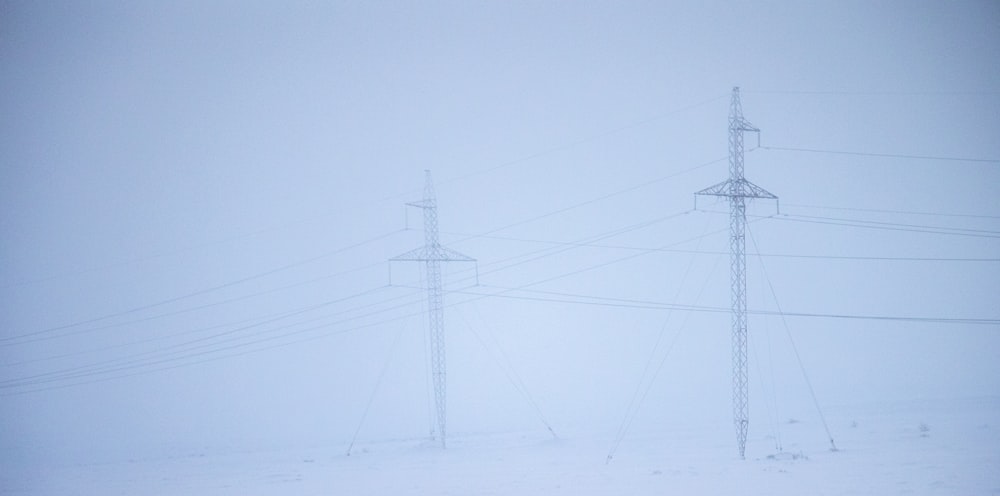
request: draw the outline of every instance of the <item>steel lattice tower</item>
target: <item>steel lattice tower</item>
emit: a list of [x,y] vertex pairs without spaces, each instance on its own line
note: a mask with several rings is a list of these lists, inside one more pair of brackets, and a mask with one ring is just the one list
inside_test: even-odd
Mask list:
[[760,132],[743,117],[739,88],[733,87],[729,117],[729,179],[723,182],[697,192],[696,195],[728,197],[730,208],[730,251],[731,273],[732,326],[733,408],[739,454],[744,459],[748,427],[748,390],[747,333],[745,231],[746,217],[745,212],[747,199],[778,199],[775,195],[755,185],[744,178],[744,155],[743,132]]
[[453,261],[475,262],[475,259],[441,246],[439,242],[438,229],[437,203],[430,171],[426,169],[425,174],[426,179],[423,200],[406,204],[423,210],[425,245],[393,258],[389,261],[416,261],[424,263],[427,285],[427,301],[430,347],[431,374],[434,392],[436,424],[442,447],[446,446],[446,370],[441,263]]

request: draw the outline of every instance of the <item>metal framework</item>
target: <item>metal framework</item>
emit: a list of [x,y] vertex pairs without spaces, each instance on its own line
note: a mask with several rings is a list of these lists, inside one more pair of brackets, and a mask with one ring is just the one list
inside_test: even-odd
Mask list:
[[390,259],[390,261],[410,261],[423,262],[427,281],[427,301],[430,344],[430,361],[436,413],[436,426],[442,448],[446,446],[446,371],[442,283],[441,262],[476,262],[473,258],[441,246],[439,241],[438,230],[437,203],[430,171],[425,169],[425,184],[423,201],[406,203],[406,205],[423,209],[425,245]]
[[728,198],[730,207],[730,250],[731,272],[732,324],[733,409],[739,455],[744,459],[749,420],[748,413],[747,319],[746,297],[745,212],[747,199],[778,199],[775,195],[744,179],[744,154],[743,133],[748,131],[759,133],[759,129],[755,127],[743,117],[739,88],[733,87],[729,117],[729,179],[695,193],[697,195],[723,197]]

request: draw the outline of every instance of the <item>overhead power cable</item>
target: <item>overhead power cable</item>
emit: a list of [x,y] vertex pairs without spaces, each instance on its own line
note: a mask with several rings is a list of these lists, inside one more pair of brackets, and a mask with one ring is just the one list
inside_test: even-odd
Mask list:
[[[283,330],[291,327],[286,325],[272,330],[265,330],[252,333],[248,335],[244,333],[237,335],[232,331],[226,331],[188,341],[169,347],[170,351],[168,358],[155,361],[159,363],[180,360],[184,360],[193,355],[204,355],[214,351],[223,352],[238,347],[256,344],[260,342],[296,334],[302,331],[287,332],[264,338],[250,341],[246,341],[247,338],[252,338],[259,335]],[[95,375],[149,366],[151,359],[135,359],[135,354],[125,357],[73,369],[45,374],[45,378],[34,378],[48,382],[62,380],[83,374],[88,375]],[[596,241],[646,227],[652,224],[683,215],[688,212],[681,212],[617,229],[585,239]],[[530,259],[517,261],[487,272],[492,273],[560,253],[573,248],[561,248],[555,251],[548,249],[529,253]],[[227,340],[203,343],[209,340],[232,334]],[[157,354],[162,355],[166,349],[159,349],[151,352],[142,353],[142,355]],[[414,304],[410,302],[379,311],[390,310]],[[323,326],[315,326],[304,330],[313,330]],[[345,313],[358,309],[356,308],[337,313]],[[346,321],[340,321],[328,325],[341,324]],[[300,325],[309,321],[302,321],[293,325]],[[122,361],[128,361],[127,365],[123,366]],[[53,378],[56,374],[60,374],[58,379]],[[227,345],[235,341],[236,345]],[[17,381],[12,379],[8,384]],[[236,330],[246,330],[241,327]],[[519,256],[512,259],[523,258]],[[205,359],[196,363],[202,363]],[[406,287],[398,285],[396,287]],[[399,298],[393,298],[387,301]],[[367,314],[362,317],[372,314]]]
[[975,218],[986,219],[1000,219],[1000,215],[967,214],[939,212],[915,211],[901,210],[849,207],[827,206],[804,204],[783,203],[784,206],[789,206],[799,208],[825,210],[848,211],[872,213],[893,214],[925,216],[948,217]]
[[[263,323],[272,322],[327,306],[334,303],[339,303],[353,299],[391,286],[383,286],[372,290],[365,291],[317,305],[313,305],[284,312],[271,313],[252,318],[195,329],[179,331],[155,335],[136,340],[121,342],[110,345],[93,348],[76,350],[71,352],[24,360],[1,365],[5,367],[26,365],[32,363],[68,358],[74,356],[97,353],[104,351],[131,347],[148,343],[167,340],[186,335],[195,335],[217,329],[235,327],[229,330],[195,338],[149,352],[143,352],[138,355],[145,355],[170,349],[186,346],[232,334],[236,331],[243,331],[257,326]],[[299,325],[386,304],[410,296],[408,294],[384,299],[376,302],[355,306],[348,309],[297,322],[292,325]],[[393,308],[418,303],[423,300],[416,300]],[[120,361],[125,358],[117,358],[102,363],[112,363]],[[229,339],[225,341],[234,341]]]
[[[477,281],[478,277],[502,271],[569,251],[591,243],[599,241],[646,228],[653,225],[689,214],[691,210],[674,213],[585,237],[561,246],[549,247],[531,251],[481,265],[478,274],[459,279],[458,282],[468,282]],[[620,261],[643,254],[631,255],[618,260]],[[470,272],[474,269],[461,269],[455,272]],[[691,241],[698,238],[694,238],[677,243],[678,244]],[[498,267],[487,270],[482,269],[494,266]]]
[[[12,336],[0,337],[0,346],[24,343],[47,339],[43,335],[88,324],[92,324],[135,313],[213,292],[263,277],[308,263],[383,239],[404,231],[404,229],[394,231],[311,258],[265,271],[243,278],[193,292],[125,310],[75,322]],[[636,190],[649,185],[693,171],[718,162],[725,158],[712,160],[678,172],[656,178],[607,194],[497,228],[480,235],[469,235],[458,243],[528,223]],[[317,278],[312,280],[263,291],[226,300],[141,318],[70,332],[59,333],[58,336],[90,332],[142,322],[241,300],[279,290],[294,287],[321,279]],[[358,269],[370,268],[373,264]]]
[[[470,290],[452,290],[453,293],[531,301],[627,308],[634,308],[712,313],[730,313],[731,309],[722,307],[687,305],[657,301],[620,298],[518,288],[510,288],[498,286],[485,285],[481,287],[499,289],[497,293],[487,293]],[[893,321],[963,325],[984,325],[991,326],[1000,325],[1000,318],[964,318],[912,316],[875,315],[805,312],[780,312],[761,310],[747,310],[748,315],[783,315],[787,317],[818,318],[860,320]],[[531,296],[511,294],[515,291],[541,295],[542,296]]]
[[[985,238],[1000,238],[1000,231],[979,229],[961,228],[946,226],[889,222],[860,219],[781,213],[764,216],[747,214],[747,217],[759,219],[772,219],[788,221],[863,228],[890,231],[911,232]],[[700,209],[700,212],[716,214],[729,214],[721,211]]]
[[0,344],[6,342],[30,337],[88,324],[99,322],[118,317],[131,314],[224,289],[313,262],[390,237],[404,230],[394,230],[354,244],[346,246],[306,259],[287,264],[231,281],[178,296],[134,307],[128,309],[70,323],[10,336],[0,337]]
[[808,223],[890,231],[910,232],[932,234],[970,237],[983,238],[1000,238],[1000,231],[979,230],[908,224],[881,222],[829,217],[781,214],[771,217],[777,220],[804,223]]
[[988,163],[993,164],[1000,163],[1000,159],[972,158],[945,156],[938,156],[886,153],[859,152],[857,151],[832,150],[790,147],[760,146],[759,148],[766,150],[802,152],[828,154],[860,156],[887,158],[912,159],[942,161],[964,162],[977,163]]
[[[58,383],[33,389],[8,391],[4,395],[25,393],[90,383],[187,366],[258,352],[376,326],[421,314],[418,310],[408,314],[354,327],[330,330],[340,322],[323,324],[229,345],[145,363],[135,364],[121,370],[115,370],[113,374],[97,377],[62,377]],[[686,311],[729,313],[729,308],[671,305],[659,302],[562,293],[533,291],[527,288],[639,256],[634,254],[629,256],[577,269],[569,272],[535,281],[516,288],[493,287],[501,291],[490,293],[461,290],[449,292],[459,294],[463,293],[472,297],[464,300],[451,302],[446,307],[495,297],[555,303],[580,304],[627,308],[643,308],[659,310],[670,308]],[[1000,319],[969,319],[809,313],[782,312],[786,317],[800,317],[889,320],[934,323],[973,325],[1000,325]],[[542,296],[530,296],[510,294],[515,291],[542,294]],[[751,311],[747,313],[770,315],[774,312]],[[304,333],[323,330],[319,334],[305,335]],[[8,385],[22,388],[28,384]],[[279,331],[289,326],[274,330]],[[413,304],[408,303],[397,307]],[[674,244],[690,241],[686,240]]]
[[469,240],[487,237],[495,233],[533,222],[614,197],[640,189],[644,187],[676,177],[708,166],[726,160],[726,156],[705,162],[699,164],[668,175],[655,178],[606,194],[593,198],[559,209],[538,215],[496,228],[481,234],[470,234],[454,242],[453,244],[461,243]]
[[[517,164],[569,149],[632,129],[640,127],[679,113],[718,101],[729,96],[723,94],[662,113],[651,118],[640,120],[610,129],[603,130],[581,138],[557,145],[507,161],[498,164],[488,168],[458,176],[436,181],[438,186],[467,179],[476,176],[485,174]],[[413,194],[419,190],[411,190],[383,198],[383,201]]]
[[[766,253],[755,256],[774,258],[790,258],[871,261],[908,261],[931,262],[1000,262],[1000,258],[980,257],[916,257],[894,256],[874,256],[810,254]],[[671,248],[662,248],[612,244],[546,240],[530,238],[490,235],[479,235],[479,237],[498,240],[587,248],[596,248],[622,250],[663,252],[668,253],[710,255],[728,255],[728,252],[704,250],[694,250]],[[441,231],[442,233],[465,237],[467,234]]]
[[[253,353],[373,327],[420,315],[422,310],[351,327],[329,330],[333,326],[375,315],[384,315],[388,311],[418,304],[421,299],[357,316],[299,329],[288,330],[304,322],[252,333],[249,338],[269,333],[273,334],[249,340],[231,339],[202,346],[195,346],[146,359],[130,360],[126,357],[64,371],[53,372],[3,381],[0,396],[36,392],[99,382],[199,364]],[[307,333],[321,330],[325,332],[306,336],[302,336]],[[31,389],[23,389],[29,386],[44,386]],[[276,342],[293,336],[295,339]],[[252,348],[262,344],[266,346]],[[219,344],[225,345],[212,347]]]
[[89,327],[57,333],[52,333],[41,335],[31,335],[19,340],[6,342],[0,342],[0,347],[18,345],[35,342],[100,331],[112,328],[121,327],[142,323],[224,305],[313,283],[321,280],[333,278],[379,266],[382,262],[378,262],[361,267],[340,272],[287,285],[247,294],[232,298],[180,309],[139,318],[102,325],[95,327]]
[[950,90],[940,91],[903,91],[899,90],[885,91],[879,91],[875,90],[867,91],[858,90],[854,91],[848,90],[787,90],[789,89],[755,90],[743,90],[744,93],[761,94],[808,95],[851,96],[945,96],[949,95],[958,96],[991,96],[1000,95],[1000,91],[954,91]]
[[[290,317],[307,313],[384,290],[389,286],[382,286],[344,297],[315,304],[302,308],[282,313],[276,316],[207,336],[203,336],[180,343],[147,351],[102,361],[38,374],[0,381],[0,388],[14,387],[29,384],[50,382],[84,376],[99,375],[162,362],[184,357],[200,350],[217,348],[221,345],[274,331],[265,330],[247,334],[244,331],[279,322]],[[311,319],[277,328],[282,329],[316,320]],[[363,315],[341,320],[340,322],[355,320],[367,315]],[[397,299],[408,295],[404,295],[393,299]],[[377,314],[381,311],[369,314]]]
[[822,216],[816,216],[797,214],[783,214],[783,216],[806,219],[814,219],[849,222],[879,226],[887,226],[904,228],[927,229],[944,232],[952,232],[958,234],[965,234],[976,235],[980,234],[995,235],[1000,235],[1000,231],[990,230],[928,225],[878,221],[861,219],[842,218],[838,218]]

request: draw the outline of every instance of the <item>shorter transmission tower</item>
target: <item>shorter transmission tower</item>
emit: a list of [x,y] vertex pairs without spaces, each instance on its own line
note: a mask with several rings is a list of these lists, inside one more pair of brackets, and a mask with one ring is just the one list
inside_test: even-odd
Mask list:
[[732,323],[733,409],[739,455],[744,459],[748,428],[747,312],[746,298],[745,251],[746,199],[771,199],[778,200],[776,196],[745,179],[743,160],[744,156],[743,133],[748,131],[759,133],[759,129],[755,127],[743,117],[739,88],[733,87],[729,116],[729,179],[698,192],[695,194],[728,198],[730,206],[730,236]]
[[431,374],[434,392],[437,434],[443,449],[446,445],[446,371],[442,283],[441,262],[476,262],[473,258],[441,246],[439,241],[438,228],[437,203],[430,171],[425,169],[425,184],[423,201],[406,203],[406,205],[423,209],[423,216],[425,245],[390,259],[390,261],[408,261],[423,262],[427,284],[427,304],[429,329]]

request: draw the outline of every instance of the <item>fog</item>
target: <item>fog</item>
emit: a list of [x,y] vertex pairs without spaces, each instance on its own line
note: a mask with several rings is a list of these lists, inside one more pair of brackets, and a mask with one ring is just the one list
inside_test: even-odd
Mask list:
[[[424,292],[420,264],[387,261],[424,243],[420,212],[403,204],[422,199],[425,168],[434,174],[442,245],[478,259],[478,277],[470,264],[444,263],[449,432],[455,436],[552,428],[561,436],[613,438],[630,414],[636,431],[718,425],[719,439],[731,440],[728,206],[692,194],[727,178],[727,120],[732,86],[740,86],[744,116],[762,131],[747,135],[746,177],[780,197],[780,204],[755,200],[748,209],[747,276],[750,344],[751,430],[764,430],[769,419],[816,418],[818,406],[999,395],[1000,293],[1000,140],[1000,6],[994,2],[605,2],[413,2],[4,2],[0,8],[0,285],[0,452],[8,463],[139,458],[238,447],[264,447],[426,437],[430,424]],[[629,401],[650,386],[636,409]]]

